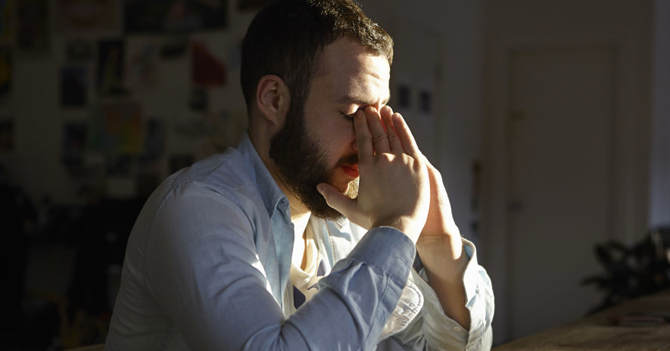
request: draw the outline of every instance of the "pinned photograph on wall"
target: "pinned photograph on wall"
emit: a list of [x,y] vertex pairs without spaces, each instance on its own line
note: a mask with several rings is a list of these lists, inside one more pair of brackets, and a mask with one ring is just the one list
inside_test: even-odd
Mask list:
[[88,89],[89,82],[88,71],[86,67],[74,66],[66,66],[61,68],[60,73],[60,102],[63,107],[80,107],[86,105],[87,101]]
[[89,122],[88,145],[91,150],[115,154],[124,154],[139,155],[143,150],[142,107],[143,106],[135,103],[127,103],[123,104],[119,104],[99,105],[92,108]]
[[158,38],[149,37],[139,38],[135,37],[127,41],[126,46],[126,67],[127,67],[125,80],[127,88],[132,91],[139,90],[149,87],[153,87],[157,85],[159,80],[159,72],[157,68],[159,61],[160,42]]
[[104,41],[100,41],[98,45],[98,62],[97,83],[98,93],[103,96],[108,95],[126,95],[127,91],[124,85],[124,62],[125,46],[123,40],[108,40]]
[[15,30],[14,23],[15,17],[13,13],[14,8],[16,0],[0,0],[0,44],[6,44],[10,43],[13,39],[14,31]]
[[68,168],[79,168],[82,166],[86,149],[87,141],[87,131],[88,125],[84,122],[66,122],[63,127],[62,161]]
[[93,50],[91,41],[84,39],[74,39],[66,42],[66,60],[71,61],[83,62],[91,60],[93,54]]
[[163,1],[149,0],[124,0],[124,7],[125,31],[129,33],[184,33],[225,28],[227,21],[227,0],[167,0]]
[[192,81],[195,86],[204,87],[215,87],[222,86],[226,83],[227,73],[225,63],[220,59],[215,56],[205,43],[198,41],[191,41],[191,71]]
[[57,31],[69,33],[78,32],[103,31],[119,31],[121,22],[120,13],[120,0],[56,0],[54,3],[54,26]]
[[4,105],[10,94],[12,85],[13,71],[13,64],[11,52],[9,48],[4,46],[0,48],[0,105]]
[[243,11],[254,11],[258,10],[267,5],[273,2],[273,0],[238,0],[238,7],[237,5],[238,10]]
[[12,151],[14,147],[14,124],[13,120],[0,120],[0,153],[6,153]]
[[17,11],[18,16],[17,23],[17,47],[22,53],[40,55],[46,54],[50,47],[49,16],[49,5],[47,0],[21,0],[16,2],[18,6]]

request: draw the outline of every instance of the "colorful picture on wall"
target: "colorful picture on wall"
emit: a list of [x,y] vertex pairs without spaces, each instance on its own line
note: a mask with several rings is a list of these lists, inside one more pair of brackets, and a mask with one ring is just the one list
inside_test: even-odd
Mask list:
[[183,33],[224,28],[227,22],[227,0],[167,0],[163,1],[147,0],[125,0],[124,7],[125,31],[129,33]]
[[49,3],[45,0],[22,0],[17,2],[18,7],[17,34],[17,46],[20,51],[31,54],[42,54],[47,53],[50,47],[49,18]]
[[195,86],[202,87],[215,87],[224,85],[226,83],[227,73],[225,63],[214,55],[204,43],[197,41],[193,41],[191,44],[191,69],[192,81]]
[[102,105],[96,106],[92,109],[89,124],[88,146],[91,150],[104,152],[114,154],[127,154],[138,155],[143,151],[142,106],[134,103],[128,103],[126,104],[118,104]]
[[68,122],[64,124],[63,133],[62,160],[65,165],[70,168],[78,168],[82,165],[87,143],[87,124],[84,122]]
[[67,33],[76,32],[86,32],[98,30],[105,31],[115,31],[119,29],[121,21],[120,14],[120,0],[55,0],[54,26],[58,31]]
[[108,95],[122,95],[127,93],[124,84],[124,60],[125,46],[123,41],[119,40],[108,40],[106,41],[100,41],[98,47],[98,62],[97,83],[98,93],[103,96]]
[[88,71],[85,67],[73,66],[67,66],[60,69],[60,102],[63,107],[80,107],[86,105],[87,101],[88,88],[89,82]]
[[159,82],[159,70],[157,69],[159,61],[160,42],[157,38],[151,37],[136,38],[138,37],[127,40],[126,49],[127,54],[126,61],[126,85],[130,91],[138,90],[144,88],[156,86]]

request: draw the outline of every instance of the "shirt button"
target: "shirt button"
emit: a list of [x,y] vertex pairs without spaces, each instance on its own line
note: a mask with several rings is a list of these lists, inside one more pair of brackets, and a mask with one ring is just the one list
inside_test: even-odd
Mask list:
[[453,327],[453,330],[457,332],[459,332],[463,329],[461,327],[455,326],[457,327]]

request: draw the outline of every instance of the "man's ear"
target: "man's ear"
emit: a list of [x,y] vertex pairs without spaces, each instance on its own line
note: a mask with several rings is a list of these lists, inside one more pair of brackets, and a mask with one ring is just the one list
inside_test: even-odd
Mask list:
[[266,75],[261,77],[258,83],[256,93],[256,103],[258,110],[264,119],[279,128],[283,127],[286,114],[288,110],[290,102],[290,94],[288,88],[282,79],[275,75]]

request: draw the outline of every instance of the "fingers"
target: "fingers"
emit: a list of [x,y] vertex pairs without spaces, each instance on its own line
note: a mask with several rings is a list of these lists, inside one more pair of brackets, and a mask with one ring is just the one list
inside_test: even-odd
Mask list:
[[379,154],[384,153],[393,153],[397,155],[404,153],[416,158],[420,157],[421,153],[411,132],[407,124],[399,113],[393,113],[393,110],[388,106],[383,106],[379,112],[373,106],[368,106],[362,111],[357,111],[354,124],[359,154],[359,159],[363,162],[372,158],[375,153]]
[[399,155],[404,152],[404,148],[396,132],[395,127],[392,120],[393,110],[389,106],[385,106],[381,108],[381,115],[383,123],[386,128],[387,137],[391,152],[397,155]]
[[365,113],[372,139],[373,147],[377,154],[383,153],[387,153],[391,152],[388,139],[387,134],[381,121],[379,115],[378,111],[372,106],[365,107]]
[[356,202],[340,192],[332,186],[326,183],[320,183],[317,187],[317,189],[324,198],[329,206],[348,218],[353,222],[361,226],[366,227],[366,223],[361,223],[365,221],[359,220],[357,213],[358,212]]
[[358,150],[359,162],[364,164],[369,162],[373,156],[373,147],[367,120],[364,112],[360,110],[356,112],[354,119],[354,127],[356,139]]
[[415,158],[418,158],[422,155],[411,132],[408,126],[402,117],[399,113],[393,113],[392,118],[393,124],[395,127],[396,132],[403,146],[405,153],[406,153]]

